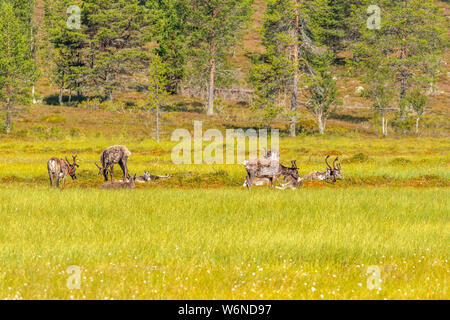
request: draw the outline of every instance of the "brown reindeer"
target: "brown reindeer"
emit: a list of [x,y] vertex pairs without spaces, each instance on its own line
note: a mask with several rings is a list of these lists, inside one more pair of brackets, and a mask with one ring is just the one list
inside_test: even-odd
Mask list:
[[304,176],[302,180],[304,180],[315,181],[313,180],[329,182],[330,180],[333,184],[336,183],[337,179],[344,179],[344,176],[342,175],[341,168],[340,164],[338,163],[336,168],[336,163],[340,159],[336,158],[333,162],[333,167],[329,166],[328,160],[330,156],[328,155],[325,160],[327,167],[326,171],[316,171],[312,172],[305,176]]
[[110,175],[112,182],[113,180],[113,169],[115,164],[119,164],[124,174],[123,178],[123,182],[129,178],[127,163],[129,157],[132,153],[124,146],[120,146],[116,145],[108,148],[102,152],[100,159],[101,163],[101,167],[95,163],[95,164],[99,170],[99,175],[103,175],[106,183],[108,180],[108,170]]
[[136,174],[132,177],[130,177],[130,179],[126,181],[120,181],[116,182],[112,181],[105,182],[102,186],[99,187],[102,189],[134,189],[136,186],[135,181],[136,183]]
[[50,182],[50,186],[53,187],[59,188],[59,180],[62,179],[62,188],[64,190],[66,177],[69,176],[74,180],[77,180],[76,173],[76,168],[80,167],[76,162],[77,155],[72,156],[73,160],[72,165],[65,156],[65,160],[53,157],[47,162],[47,166]]

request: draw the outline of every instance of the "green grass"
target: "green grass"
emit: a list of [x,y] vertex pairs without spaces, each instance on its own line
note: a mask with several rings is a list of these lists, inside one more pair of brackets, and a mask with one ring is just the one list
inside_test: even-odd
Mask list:
[[[284,298],[365,299],[420,299],[448,298],[450,222],[449,217],[449,189],[384,188],[311,189],[299,191],[277,192],[231,190],[137,190],[131,191],[69,190],[61,192],[44,188],[30,190],[16,189],[1,190],[0,197],[1,226],[0,231],[0,298],[49,299],[55,298],[118,299],[128,298],[173,299],[280,299]],[[65,270],[73,264],[82,268],[81,290],[67,290]],[[382,269],[381,290],[368,290],[366,268],[375,264]]]
[[[326,153],[341,157],[345,179],[332,186],[321,182],[306,183],[302,190],[270,190],[258,188],[248,191],[241,187],[246,173],[242,165],[173,165],[170,155],[174,143],[166,141],[160,143],[137,137],[80,136],[57,139],[15,138],[0,137],[0,298],[15,299],[327,299],[448,299],[450,221],[449,213],[449,139],[442,138],[377,139],[359,136],[313,136],[280,139],[281,156],[285,163],[295,158],[302,174],[326,168],[323,161]],[[125,144],[133,152],[128,164],[132,173],[148,170],[155,174],[173,173],[174,179],[138,186],[136,190],[112,191],[99,190],[102,180],[94,164],[103,149],[112,144]],[[45,162],[52,156],[63,157],[78,153],[80,161],[77,181],[67,180],[66,191],[50,190]],[[68,266],[77,265],[82,269],[81,290],[69,290],[66,285]],[[367,268],[374,265],[381,269],[381,290],[369,290]]]

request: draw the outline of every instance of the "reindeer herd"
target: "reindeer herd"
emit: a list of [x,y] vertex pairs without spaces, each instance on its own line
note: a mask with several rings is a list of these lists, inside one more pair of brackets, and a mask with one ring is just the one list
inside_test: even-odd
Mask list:
[[[98,175],[103,175],[105,182],[100,188],[103,189],[132,189],[136,187],[136,182],[141,183],[162,179],[166,179],[171,178],[171,175],[161,176],[155,175],[151,175],[149,171],[145,171],[143,176],[136,177],[136,173],[133,177],[129,176],[127,162],[132,153],[124,146],[115,145],[108,148],[103,151],[100,158],[101,167],[96,162],[95,164],[99,171]],[[50,186],[58,188],[59,186],[59,182],[62,178],[62,189],[64,189],[66,177],[69,176],[74,180],[76,180],[76,170],[79,166],[76,162],[76,154],[71,165],[66,156],[65,160],[56,158],[51,158],[47,163],[48,172],[50,180]],[[119,181],[114,181],[114,165],[118,164],[121,168],[123,173],[123,179]]]
[[[333,167],[328,163],[329,155],[325,158],[326,171],[315,171],[310,173],[303,177],[299,176],[296,160],[291,160],[291,167],[287,167],[281,164],[279,154],[268,150],[263,159],[254,159],[243,162],[247,173],[246,179],[243,185],[249,189],[254,185],[258,186],[267,185],[271,188],[284,189],[294,189],[301,188],[303,184],[303,181],[322,181],[336,183],[338,179],[344,179],[338,157],[333,162]],[[277,182],[280,177],[284,177],[282,183],[277,187]]]
[[[244,166],[247,172],[247,175],[243,186],[249,189],[253,186],[260,186],[267,185],[271,188],[284,189],[294,189],[301,188],[304,181],[309,180],[310,181],[315,180],[335,183],[339,179],[344,179],[339,162],[337,157],[333,162],[333,167],[328,162],[329,156],[325,158],[326,171],[315,171],[310,173],[303,177],[299,176],[296,160],[291,160],[291,167],[287,167],[281,164],[279,154],[270,150],[266,150],[264,159],[251,159],[244,162]],[[141,183],[171,178],[171,175],[161,176],[153,175],[148,171],[144,171],[143,175],[138,177],[129,175],[127,163],[131,153],[125,146],[116,145],[108,148],[103,151],[100,157],[101,166],[95,163],[96,166],[99,171],[98,175],[103,177],[105,181],[100,189],[132,189],[136,187],[136,182]],[[59,188],[60,184],[60,180],[62,180],[62,189],[64,189],[67,176],[71,176],[72,180],[77,180],[76,171],[79,166],[76,162],[77,155],[72,156],[72,163],[65,156],[65,160],[53,157],[47,162],[47,166],[51,187]],[[123,176],[122,180],[114,181],[114,167],[117,163],[122,170]],[[280,177],[283,177],[282,183],[277,187],[277,183]]]

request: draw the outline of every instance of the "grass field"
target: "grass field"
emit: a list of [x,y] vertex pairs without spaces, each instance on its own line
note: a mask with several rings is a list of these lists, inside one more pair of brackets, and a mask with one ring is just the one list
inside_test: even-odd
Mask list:
[[[449,140],[444,138],[424,138],[382,139],[358,137],[309,136],[280,140],[281,156],[286,163],[296,158],[302,174],[324,168],[324,154],[340,155],[345,179],[332,186],[319,182],[306,183],[302,190],[270,191],[263,187],[248,191],[241,187],[245,174],[241,165],[173,165],[170,159],[171,142],[157,143],[151,140],[80,137],[49,140],[0,139],[0,298],[23,299],[258,299],[448,299],[450,225],[449,206]],[[128,163],[131,173],[147,170],[157,174],[173,173],[174,179],[140,186],[135,190],[113,191],[97,190],[102,181],[94,164],[103,148],[114,143],[125,143],[133,153]],[[75,153],[81,158],[78,181],[68,181],[66,191],[49,190],[45,161],[52,156],[63,156]],[[81,269],[81,288],[71,291],[66,285],[70,265]],[[367,281],[374,277],[366,273],[369,266],[378,266],[381,279],[380,289],[369,290]]]

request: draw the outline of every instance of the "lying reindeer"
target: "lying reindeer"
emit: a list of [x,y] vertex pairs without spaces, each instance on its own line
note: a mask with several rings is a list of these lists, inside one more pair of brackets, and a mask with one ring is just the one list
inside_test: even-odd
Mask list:
[[62,188],[64,190],[66,177],[69,176],[74,180],[77,180],[76,173],[76,168],[80,166],[76,162],[77,155],[73,156],[72,155],[73,161],[72,165],[65,156],[65,161],[54,157],[50,159],[47,163],[47,167],[50,181],[50,186],[53,187],[59,188],[59,180],[62,179]]
[[151,175],[149,171],[144,171],[142,176],[137,177],[136,182],[141,183],[143,183],[157,180],[164,179],[168,179],[172,177],[173,176],[169,174],[165,176]]
[[100,189],[134,189],[136,186],[135,181],[136,183],[136,173],[133,178],[132,176],[129,180],[125,181],[121,181],[115,182],[111,181],[105,182],[101,187],[100,185]]
[[344,176],[342,175],[341,168],[340,164],[338,163],[336,168],[336,162],[340,159],[336,158],[333,162],[333,168],[329,165],[328,160],[330,156],[328,155],[325,160],[327,167],[326,171],[316,171],[312,172],[305,176],[304,176],[302,180],[317,181],[324,181],[326,182],[331,181],[333,184],[336,183],[337,179],[344,179]]
[[123,180],[124,181],[130,177],[128,173],[127,161],[131,153],[125,146],[120,146],[116,145],[108,148],[102,152],[100,159],[101,163],[101,167],[95,163],[95,164],[99,170],[99,175],[103,175],[106,183],[108,180],[108,170],[110,174],[111,181],[113,181],[113,169],[115,164],[119,164],[122,170],[124,175]]
[[302,188],[303,184],[302,183],[302,179],[298,174],[298,168],[296,162],[296,160],[292,160],[294,161],[291,161],[292,166],[291,168],[285,167],[281,164],[281,174],[279,175],[283,176],[283,180],[284,182],[288,181],[288,183],[286,184],[281,184],[281,187],[277,187],[277,189],[279,189],[283,190],[289,188],[289,189],[293,189]]

